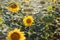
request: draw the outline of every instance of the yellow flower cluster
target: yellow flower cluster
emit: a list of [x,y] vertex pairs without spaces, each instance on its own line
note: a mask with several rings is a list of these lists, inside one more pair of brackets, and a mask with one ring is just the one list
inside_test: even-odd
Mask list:
[[[22,32],[18,29],[15,28],[15,29],[9,32],[7,38],[7,40],[25,40],[26,39],[24,35],[25,35],[24,32]],[[25,26],[31,26],[33,22],[33,17],[31,16],[26,16],[25,18],[24,16],[23,22]]]
[[[11,31],[10,31],[7,36],[7,40],[26,40],[25,36],[23,35],[25,35],[23,31],[22,33],[19,29],[15,29]],[[33,22],[33,17],[31,16],[27,16],[23,18],[23,24],[26,26],[31,26]],[[9,11],[14,12],[18,12],[19,10],[19,5],[13,2],[14,3],[10,3],[7,8],[8,8]],[[29,2],[31,0],[25,0],[25,2]]]
[[[9,32],[7,36],[7,40],[26,40],[26,38],[24,32],[21,32],[20,29],[16,29],[15,27],[15,29]],[[23,25],[29,27],[30,25],[31,27],[34,22],[34,20],[33,16],[25,16],[23,19]],[[19,5],[13,2],[14,3],[10,3],[7,8],[8,10],[14,13],[14,12],[18,12],[20,9]],[[48,6],[46,9],[47,11],[51,11],[52,10],[52,6]],[[46,19],[41,21],[43,21],[43,23],[50,24],[52,22],[50,21],[45,22],[47,21],[45,21]],[[30,10],[27,12],[27,10],[25,10],[26,12],[24,13],[29,13],[29,14],[32,13],[33,9],[30,13]],[[55,3],[57,1],[55,0],[51,0],[51,3]],[[3,21],[0,17],[0,24],[4,23],[3,22]],[[58,22],[60,22],[60,18],[59,18],[55,20]],[[27,3],[31,1],[32,0],[25,0],[26,3],[27,1]],[[45,4],[45,2],[41,1],[42,4]],[[48,17],[47,19],[50,20]]]

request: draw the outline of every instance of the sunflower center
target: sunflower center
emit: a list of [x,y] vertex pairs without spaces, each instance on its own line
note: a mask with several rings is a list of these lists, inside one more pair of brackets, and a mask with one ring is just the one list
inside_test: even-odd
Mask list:
[[16,4],[12,4],[11,7],[12,8],[16,8],[18,6]]
[[31,23],[31,19],[27,19],[26,21],[27,23]]
[[14,40],[19,40],[20,36],[18,33],[14,32],[11,36],[11,39]]

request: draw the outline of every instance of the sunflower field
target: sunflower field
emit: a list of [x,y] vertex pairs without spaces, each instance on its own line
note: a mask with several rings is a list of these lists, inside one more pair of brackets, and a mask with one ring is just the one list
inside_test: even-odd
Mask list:
[[60,40],[60,0],[0,0],[0,40]]

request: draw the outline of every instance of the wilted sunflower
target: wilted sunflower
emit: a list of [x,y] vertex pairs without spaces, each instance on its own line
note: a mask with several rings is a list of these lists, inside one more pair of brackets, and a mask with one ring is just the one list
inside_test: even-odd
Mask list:
[[25,9],[24,8],[23,13],[29,14],[33,14],[34,10],[32,9]]
[[8,33],[7,40],[25,40],[26,39],[24,35],[25,35],[23,31],[22,33],[19,29],[15,29],[13,30]]
[[28,17],[24,17],[23,22],[25,26],[31,26],[33,22],[33,17],[31,16],[26,16]]
[[17,4],[13,2],[14,3],[10,3],[8,6],[8,10],[10,10],[12,12],[17,12],[19,9],[19,5],[17,5]]

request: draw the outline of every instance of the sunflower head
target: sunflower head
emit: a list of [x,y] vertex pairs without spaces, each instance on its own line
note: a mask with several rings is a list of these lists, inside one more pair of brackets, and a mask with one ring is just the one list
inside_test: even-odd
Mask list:
[[58,1],[57,6],[60,6],[60,2],[59,3]]
[[25,2],[30,2],[30,0],[25,0]]
[[52,3],[54,3],[58,0],[51,0]]
[[23,22],[25,26],[31,26],[33,22],[33,17],[31,16],[26,16],[28,17],[24,17]]
[[24,32],[20,32],[20,30],[19,29],[15,29],[13,30],[8,33],[7,40],[25,40],[25,37],[24,34],[25,36]]
[[56,22],[59,23],[60,23],[60,18],[56,18]]
[[16,3],[12,2],[14,3],[10,3],[8,6],[8,10],[10,10],[12,12],[17,12],[19,9],[19,7]]

